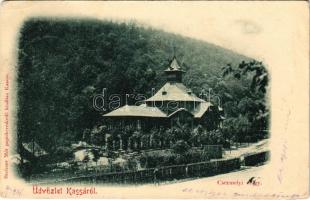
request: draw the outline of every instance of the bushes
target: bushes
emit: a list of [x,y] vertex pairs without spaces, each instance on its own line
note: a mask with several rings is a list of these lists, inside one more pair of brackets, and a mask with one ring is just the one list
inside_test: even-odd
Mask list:
[[[198,149],[197,150],[193,149],[191,149],[186,152],[182,154],[178,154],[173,151],[168,150],[164,150],[152,152],[144,153],[141,155],[140,160],[142,166],[148,168],[159,167],[163,166],[176,165],[192,163],[206,161],[208,161],[210,157],[208,152],[203,151]],[[180,145],[175,145],[178,146]]]
[[175,163],[176,154],[175,154],[168,150],[162,150],[158,151],[145,153],[142,154],[140,159],[141,165],[147,168],[155,167],[159,166],[174,165]]
[[211,159],[222,158],[222,146],[220,145],[207,145],[206,147],[205,145],[203,152]]
[[186,159],[186,163],[185,161],[186,165],[188,163],[192,163],[206,161],[210,159],[210,158],[206,152],[199,150],[191,150],[187,152],[184,156]]
[[180,140],[176,142],[172,147],[172,148],[174,152],[175,153],[179,154],[183,154],[183,153],[187,152],[190,147],[184,140]]

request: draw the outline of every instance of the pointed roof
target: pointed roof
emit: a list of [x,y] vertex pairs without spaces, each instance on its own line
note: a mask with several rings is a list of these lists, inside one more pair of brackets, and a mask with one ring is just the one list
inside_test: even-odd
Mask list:
[[130,105],[126,105],[110,112],[102,116],[107,117],[166,117],[166,114],[156,107],[148,107],[144,104],[143,104],[139,106]]
[[149,107],[144,104],[140,105],[141,106],[126,105],[110,112],[102,116],[107,117],[146,117],[163,118],[170,117],[177,113],[181,111],[184,111],[189,113],[195,117],[193,118],[200,118],[206,113],[208,109],[208,108],[213,105],[209,102],[202,102],[199,107],[196,108],[193,112],[189,112],[188,110],[184,108],[180,108],[173,112],[168,115],[156,107]]
[[187,101],[206,102],[202,99],[201,99],[198,97],[189,89],[184,85],[181,83],[173,83],[167,82],[155,95],[146,100],[146,102],[149,101]]
[[145,104],[143,104],[139,106],[130,105],[126,105],[110,112],[102,116],[105,117],[144,117],[161,118],[165,118],[170,117],[179,112],[182,111],[188,112],[194,116],[194,118],[200,118],[206,113],[208,109],[212,104],[209,102],[201,102],[200,106],[195,109],[194,111],[190,112],[186,109],[184,108],[180,108],[172,113],[168,114],[164,113],[163,111],[156,107],[150,107]]
[[177,60],[175,56],[174,56],[168,67],[165,71],[166,72],[176,71],[185,72],[181,69],[180,65],[179,65]]

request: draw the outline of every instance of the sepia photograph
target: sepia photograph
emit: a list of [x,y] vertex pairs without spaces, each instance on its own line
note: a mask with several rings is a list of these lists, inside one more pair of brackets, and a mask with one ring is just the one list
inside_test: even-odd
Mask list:
[[36,18],[26,21],[21,31],[18,55],[18,112],[17,133],[18,155],[21,162],[16,165],[20,176],[31,182],[76,181],[81,182],[142,184],[146,182],[158,183],[164,181],[210,176],[264,164],[268,159],[268,138],[269,106],[265,96],[268,83],[268,73],[263,63],[234,52],[209,43],[147,27],[131,22],[119,22],[76,19],[44,19]]
[[[283,189],[287,181],[289,152],[299,145],[304,154],[299,155],[308,157],[308,106],[300,111],[293,106],[309,105],[303,101],[295,102],[290,97],[309,100],[292,94],[300,88],[306,88],[307,77],[297,78],[297,73],[308,75],[307,61],[301,62],[290,47],[300,43],[287,42],[287,38],[294,38],[290,26],[302,27],[296,23],[297,15],[293,10],[296,6],[304,12],[305,3],[282,3],[284,9],[291,10],[287,29],[283,28],[283,35],[275,39],[272,26],[286,27],[280,20],[284,11],[260,22],[256,16],[246,18],[246,8],[252,9],[259,17],[261,11],[269,13],[276,9],[277,3],[266,9],[266,3],[236,2],[237,6],[227,2],[86,2],[49,1],[29,3],[12,1],[2,3],[1,23],[8,27],[4,20],[19,10],[23,13],[12,23],[15,28],[0,37],[12,50],[1,48],[1,63],[6,67],[1,77],[3,81],[1,90],[2,106],[2,139],[1,151],[5,159],[1,162],[4,172],[1,178],[2,189],[1,196],[20,198],[27,197],[44,198],[76,197],[109,198],[275,198],[293,199],[308,196],[308,190],[297,192],[269,191],[269,184],[277,183]],[[302,62],[300,70],[278,65],[278,56],[290,63]],[[290,138],[293,134],[304,142],[291,144]],[[295,119],[300,131],[290,129],[292,123],[291,118]],[[302,181],[307,189],[308,172],[302,171],[306,175]],[[309,39],[303,32],[298,32],[303,42]],[[299,115],[300,119],[292,117],[296,111],[307,115]],[[308,44],[304,43],[305,47],[300,52],[307,53]],[[303,157],[304,167],[308,166],[307,159]],[[284,56],[284,52],[290,50],[292,54]],[[284,91],[286,86],[286,96],[281,96]],[[15,184],[9,184],[10,179],[14,180]],[[162,188],[166,193],[158,194]],[[194,14],[191,20],[188,14]]]

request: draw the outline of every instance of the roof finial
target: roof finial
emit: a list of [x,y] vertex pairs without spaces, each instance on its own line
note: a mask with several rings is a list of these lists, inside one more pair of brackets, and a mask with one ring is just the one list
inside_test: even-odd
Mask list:
[[173,46],[173,58],[176,58],[176,47],[174,43]]

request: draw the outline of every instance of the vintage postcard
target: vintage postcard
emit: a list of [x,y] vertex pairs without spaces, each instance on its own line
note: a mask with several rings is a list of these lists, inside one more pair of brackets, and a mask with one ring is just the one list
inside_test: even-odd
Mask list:
[[93,1],[3,1],[0,8],[0,56],[1,132],[0,193],[2,198],[77,198],[194,199],[198,198],[243,199],[299,199],[309,197],[309,5],[304,1]]

